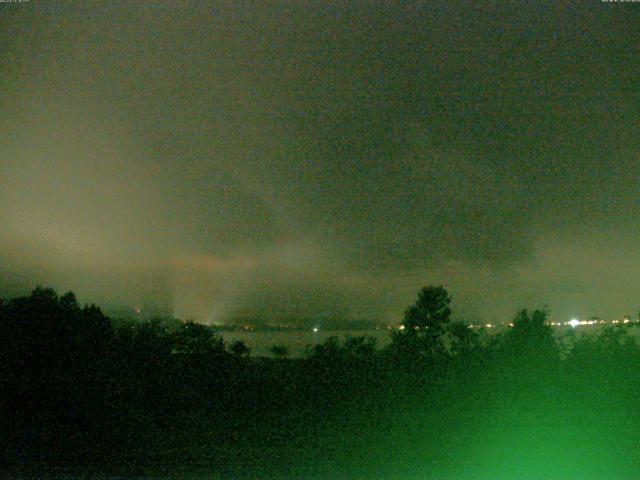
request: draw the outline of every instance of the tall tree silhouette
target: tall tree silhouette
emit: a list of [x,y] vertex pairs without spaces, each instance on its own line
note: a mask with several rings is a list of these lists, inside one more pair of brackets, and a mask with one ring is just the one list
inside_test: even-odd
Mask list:
[[420,290],[416,302],[405,311],[401,326],[402,330],[392,335],[392,348],[401,353],[412,355],[417,353],[430,356],[443,354],[445,350],[443,336],[450,321],[451,311],[450,306],[451,298],[444,286],[425,286]]
[[441,334],[446,325],[450,319],[451,311],[450,306],[451,298],[446,289],[442,286],[425,286],[419,292],[417,301],[405,311],[402,324],[407,332],[423,330],[430,330],[431,332]]
[[221,354],[225,353],[225,344],[223,339],[210,327],[190,321],[188,321],[181,326],[175,333],[174,337],[176,350],[180,353],[188,353],[193,354],[198,353]]

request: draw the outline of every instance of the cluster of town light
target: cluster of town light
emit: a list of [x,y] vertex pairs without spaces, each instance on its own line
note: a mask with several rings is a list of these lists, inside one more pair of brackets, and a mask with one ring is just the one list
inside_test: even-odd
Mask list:
[[[634,323],[640,322],[640,320],[636,321],[632,321],[629,317],[626,317],[622,320],[610,320],[610,321],[599,319],[579,320],[575,318],[565,322],[548,322],[547,324],[551,326],[569,326],[575,328],[579,326],[594,325],[614,325]],[[500,327],[501,324],[489,323],[484,324],[474,323],[467,326],[472,329],[485,328],[490,329]],[[511,328],[514,327],[514,323],[511,322],[502,324],[502,326]],[[397,328],[402,331],[406,329],[404,325],[401,325]],[[416,326],[415,329],[417,330],[420,328]]]
[[[640,320],[633,321],[628,317],[626,317],[622,320],[615,319],[610,321],[599,319],[579,320],[575,318],[565,322],[547,322],[548,325],[553,326],[569,326],[575,328],[579,326],[594,325],[607,325],[611,324],[613,325],[635,323],[639,323]],[[468,327],[472,329],[485,328],[490,329],[502,326],[511,328],[514,327],[514,323],[511,322],[502,324],[491,323],[481,324],[477,323],[469,324]],[[406,329],[405,325],[400,325],[395,328],[401,331]],[[315,333],[319,333],[319,328],[315,327],[311,330]],[[393,325],[387,325],[386,329],[393,329]],[[414,330],[420,330],[420,326],[415,326]]]
[[631,318],[625,318],[621,321],[622,320],[613,320],[609,321],[601,320],[579,320],[575,318],[563,324],[559,323],[555,323],[557,324],[551,323],[551,325],[568,325],[574,328],[585,325],[595,325],[618,324],[627,324],[631,323]]

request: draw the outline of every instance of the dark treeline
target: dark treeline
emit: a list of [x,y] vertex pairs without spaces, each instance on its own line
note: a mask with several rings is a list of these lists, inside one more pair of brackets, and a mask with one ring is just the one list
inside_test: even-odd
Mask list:
[[274,358],[254,358],[243,343],[228,345],[211,328],[189,322],[169,326],[160,322],[137,324],[113,322],[95,306],[80,306],[72,292],[59,296],[51,289],[36,288],[30,295],[0,304],[0,463],[4,472],[40,476],[46,473],[87,474],[102,472],[127,475],[150,474],[217,474],[225,478],[631,478],[640,466],[638,413],[640,405],[640,349],[626,326],[605,328],[598,333],[577,337],[571,329],[564,337],[554,338],[544,310],[519,311],[511,328],[496,336],[450,321],[450,297],[442,287],[425,287],[403,317],[403,330],[396,331],[389,346],[379,350],[371,337],[332,338],[323,344],[309,348],[306,358],[290,359],[284,346],[273,346]]

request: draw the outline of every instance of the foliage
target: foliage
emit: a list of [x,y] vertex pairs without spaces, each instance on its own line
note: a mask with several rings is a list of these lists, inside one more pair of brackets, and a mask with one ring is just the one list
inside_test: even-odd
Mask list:
[[331,336],[324,342],[313,346],[308,355],[309,358],[319,360],[348,360],[352,361],[357,360],[361,360],[373,357],[376,352],[376,339],[368,336],[347,336],[341,340],[336,336]]
[[212,327],[196,323],[192,321],[186,321],[174,334],[174,344],[176,353],[197,354],[223,354],[225,351],[225,343],[221,336],[218,335]]
[[556,358],[559,354],[559,350],[558,345],[554,337],[552,327],[547,324],[549,313],[546,309],[537,309],[530,312],[526,309],[521,309],[517,314],[513,320],[513,328],[509,329],[505,337],[505,346],[514,356],[528,356],[534,358],[549,357]]
[[425,286],[419,292],[416,302],[405,311],[400,331],[393,333],[391,351],[394,356],[413,365],[412,359],[421,357],[426,358],[431,362],[435,361],[445,353],[446,348],[444,338],[451,314],[450,304],[451,297],[443,286]]
[[449,324],[447,331],[447,339],[449,346],[449,350],[452,355],[464,357],[481,353],[486,343],[486,330],[481,330],[473,329],[463,322],[454,322]]
[[231,353],[238,357],[242,357],[250,355],[251,350],[244,342],[240,340],[236,340],[230,345],[229,349]]
[[426,286],[420,290],[417,301],[405,311],[402,325],[407,333],[423,331],[429,331],[437,334],[441,334],[450,319],[451,311],[450,307],[451,297],[443,286]]
[[273,345],[270,349],[270,353],[273,355],[277,358],[285,358],[289,356],[290,354],[289,350],[286,346],[280,345]]
[[[413,322],[420,328],[395,335],[391,346],[380,352],[371,337],[333,337],[309,349],[306,358],[239,360],[226,352],[224,341],[212,328],[186,321],[170,329],[161,321],[113,326],[97,306],[81,306],[71,292],[58,297],[54,290],[38,287],[31,294],[0,303],[0,471],[31,468],[37,478],[45,476],[47,466],[72,470],[71,476],[81,476],[89,464],[94,471],[131,475],[138,468],[170,469],[199,463],[224,478],[237,478],[242,468],[265,478],[275,471],[297,471],[303,477],[317,474],[318,458],[332,469],[326,478],[358,476],[372,479],[384,469],[403,475],[403,465],[424,465],[426,477],[450,461],[454,468],[462,464],[475,475],[488,465],[505,470],[504,460],[516,452],[521,468],[546,465],[541,459],[558,458],[558,452],[599,460],[605,472],[624,457],[606,454],[616,444],[615,455],[629,451],[640,438],[640,416],[634,407],[640,394],[640,348],[627,327],[605,328],[600,334],[565,337],[562,351],[547,322],[547,310],[519,310],[510,329],[494,336],[450,320],[449,297],[441,287],[423,289],[415,306],[407,310],[405,328]],[[237,341],[228,348],[237,358],[249,354],[246,345]],[[289,355],[284,346],[273,346],[272,353],[279,358]],[[453,469],[438,476],[455,478]],[[274,471],[253,471],[266,465]]]

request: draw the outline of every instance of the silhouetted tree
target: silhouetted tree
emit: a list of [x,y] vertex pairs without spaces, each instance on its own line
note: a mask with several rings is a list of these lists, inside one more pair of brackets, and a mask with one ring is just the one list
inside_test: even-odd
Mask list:
[[342,350],[338,336],[331,336],[322,343],[313,346],[308,354],[310,358],[318,360],[329,360],[334,361],[340,359],[342,355]]
[[70,291],[60,297],[59,301],[62,308],[70,312],[74,311],[78,311],[80,308],[77,301],[75,294]]
[[423,330],[427,330],[437,334],[441,334],[450,319],[451,311],[450,307],[451,297],[443,286],[427,286],[422,288],[418,295],[417,301],[405,311],[404,318],[402,324],[406,332],[413,332]]
[[452,322],[448,328],[449,350],[452,354],[467,357],[470,355],[478,354],[482,348],[482,336],[480,332],[471,328],[466,324],[462,322]]
[[270,352],[276,357],[282,359],[288,357],[290,353],[287,347],[282,345],[275,345],[270,348]]
[[[400,357],[378,353],[372,337],[333,337],[307,350],[309,358],[286,361],[235,361],[225,350],[224,340],[210,327],[189,322],[170,325],[165,321],[123,323],[116,329],[96,305],[81,306],[71,291],[59,297],[54,290],[39,287],[27,296],[7,301],[0,309],[0,471],[32,465],[58,467],[82,473],[82,464],[123,471],[122,458],[131,464],[179,465],[187,451],[189,460],[221,452],[219,468],[232,472],[245,465],[247,445],[259,463],[290,457],[317,458],[318,453],[346,452],[327,461],[352,462],[355,453],[368,461],[388,449],[390,438],[416,461],[424,461],[424,446],[449,457],[450,438],[463,442],[469,431],[482,429],[490,420],[528,442],[541,439],[527,435],[533,425],[544,433],[587,426],[590,442],[606,434],[597,451],[612,445],[636,442],[633,407],[640,394],[640,349],[626,326],[606,328],[596,335],[595,330],[572,331],[561,354],[544,310],[518,311],[512,328],[492,335],[449,320],[449,297],[442,287],[426,287],[404,318],[405,331],[395,335],[391,351],[407,353]],[[234,342],[227,350],[241,357],[248,352],[243,342]],[[270,352],[281,359],[288,355],[287,347],[275,345]],[[562,448],[576,448],[571,434]],[[318,446],[309,447],[311,437]]]
[[192,354],[197,353],[224,354],[225,350],[225,342],[211,327],[193,322],[194,321],[187,321],[174,333],[175,348],[177,353],[188,353]]
[[400,356],[426,355],[432,357],[444,354],[445,348],[443,337],[450,319],[451,311],[450,307],[451,297],[443,286],[426,286],[421,289],[416,302],[405,311],[403,320],[401,324],[401,330],[393,333],[392,338],[391,351]]
[[369,336],[348,336],[341,340],[336,336],[331,336],[324,342],[313,347],[309,353],[309,357],[316,360],[333,362],[340,361],[347,361],[362,360],[372,358],[376,351],[376,339]]
[[552,327],[546,323],[549,313],[546,309],[536,309],[531,312],[526,309],[521,309],[513,320],[513,327],[505,332],[503,340],[507,362],[538,372],[551,369],[560,359],[560,347],[554,336]]
[[540,352],[540,349],[553,350],[556,348],[556,344],[551,326],[546,324],[549,313],[546,309],[537,309],[530,312],[526,309],[521,309],[517,314],[513,320],[513,327],[507,331],[506,337],[507,341],[515,347],[527,351],[534,349]]
[[133,336],[131,340],[131,346],[135,355],[140,357],[159,356],[165,356],[170,353],[173,347],[173,342],[159,321],[153,321],[140,324],[133,329]]
[[230,350],[235,356],[240,357],[248,356],[250,354],[251,350],[244,342],[240,340],[235,340],[230,346]]
[[347,336],[342,343],[342,348],[346,356],[352,359],[361,359],[370,358],[376,353],[376,340],[374,337],[366,336]]

